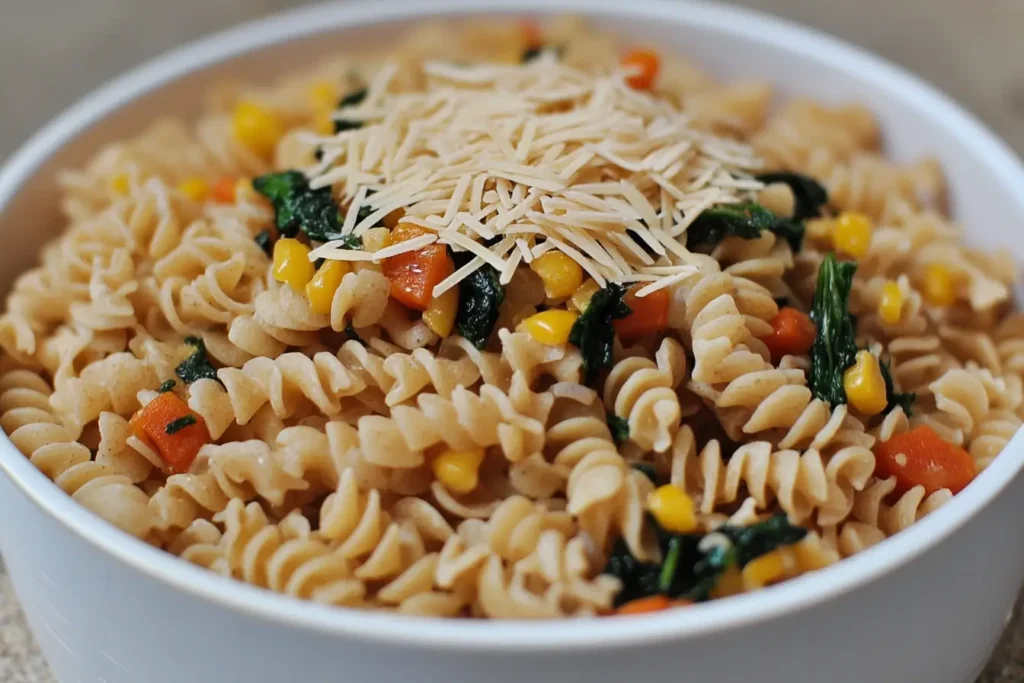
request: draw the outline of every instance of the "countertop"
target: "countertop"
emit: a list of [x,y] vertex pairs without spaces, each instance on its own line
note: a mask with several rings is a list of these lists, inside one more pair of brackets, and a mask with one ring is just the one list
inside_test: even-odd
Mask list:
[[[0,120],[0,159],[6,156],[27,136],[71,102],[109,78],[143,60],[183,42],[241,21],[304,3],[297,0],[7,0],[0,0],[0,90],[4,95]],[[810,0],[741,0],[737,3],[772,12],[846,38],[905,66],[942,88],[989,124],[1019,152],[1024,152],[1024,42],[1018,38],[1024,25],[1024,2],[1013,0],[863,0],[857,2]],[[49,683],[53,681],[23,620],[10,584],[0,567],[0,681],[7,683]],[[1016,615],[978,683],[1006,683],[1024,681],[1024,626],[1019,603]]]

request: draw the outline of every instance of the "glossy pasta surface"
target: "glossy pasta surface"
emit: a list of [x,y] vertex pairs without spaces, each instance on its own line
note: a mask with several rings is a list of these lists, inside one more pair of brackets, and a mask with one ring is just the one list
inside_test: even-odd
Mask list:
[[382,55],[345,55],[275,83],[224,85],[199,121],[161,120],[61,175],[66,230],[16,282],[0,317],[0,425],[25,456],[75,500],[130,534],[211,571],[301,599],[341,606],[456,617],[553,618],[642,612],[727,597],[817,570],[892,536],[949,500],[1003,450],[1024,416],[1024,316],[1013,311],[1014,262],[966,247],[946,210],[944,173],[931,158],[898,165],[885,157],[878,125],[865,105],[775,100],[770,83],[718,83],[682,57],[624,44],[572,18],[539,25],[481,22],[424,26]]

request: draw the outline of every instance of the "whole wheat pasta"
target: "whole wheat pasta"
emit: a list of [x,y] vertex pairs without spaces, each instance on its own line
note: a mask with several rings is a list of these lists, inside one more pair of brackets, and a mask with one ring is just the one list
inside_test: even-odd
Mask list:
[[66,229],[15,282],[0,318],[0,426],[26,457],[75,500],[129,533],[210,571],[309,601],[407,614],[500,619],[586,616],[719,598],[797,577],[886,540],[950,499],[1003,450],[1024,419],[1024,320],[1009,300],[1017,269],[1007,257],[967,248],[946,209],[944,176],[930,158],[902,165],[885,159],[879,123],[864,105],[793,100],[772,113],[773,87],[761,82],[718,83],[686,61],[632,50],[572,19],[523,30],[512,22],[425,26],[384,54],[344,55],[278,82],[224,87],[198,121],[161,120],[60,175]]

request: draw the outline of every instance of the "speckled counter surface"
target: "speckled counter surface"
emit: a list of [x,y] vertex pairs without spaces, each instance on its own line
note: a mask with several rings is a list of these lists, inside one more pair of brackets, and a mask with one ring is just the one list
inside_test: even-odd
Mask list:
[[[183,42],[234,23],[303,3],[299,0],[0,0],[0,94],[0,157],[6,156],[26,137],[65,106],[110,77],[139,62]],[[933,82],[976,113],[1015,147],[1024,153],[1024,42],[1018,38],[1024,26],[1024,2],[1018,0],[785,0],[737,0],[741,4],[768,11],[832,32],[900,63]],[[53,681],[23,620],[9,581],[0,568],[0,680],[4,683],[49,683]],[[1006,683],[1024,681],[1024,622],[1019,605],[1014,619],[978,683]]]

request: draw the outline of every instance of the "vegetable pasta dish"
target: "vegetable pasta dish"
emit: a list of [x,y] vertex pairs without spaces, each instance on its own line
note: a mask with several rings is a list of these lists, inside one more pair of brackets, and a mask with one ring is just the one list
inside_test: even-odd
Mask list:
[[885,158],[875,117],[858,103],[775,102],[770,84],[752,81],[720,83],[689,63],[647,45],[626,45],[569,17],[542,23],[506,19],[424,25],[382,54],[346,54],[262,85],[226,84],[212,92],[207,111],[195,123],[168,118],[99,151],[85,167],[60,174],[66,226],[13,286],[0,321],[0,425],[16,447],[73,499],[130,534],[216,573],[317,603],[439,616],[530,619],[646,613],[757,590],[829,565],[894,535],[957,495],[1007,445],[1024,416],[1024,316],[1012,310],[1016,266],[1007,255],[968,248],[948,213],[944,173],[932,158],[901,164]]

